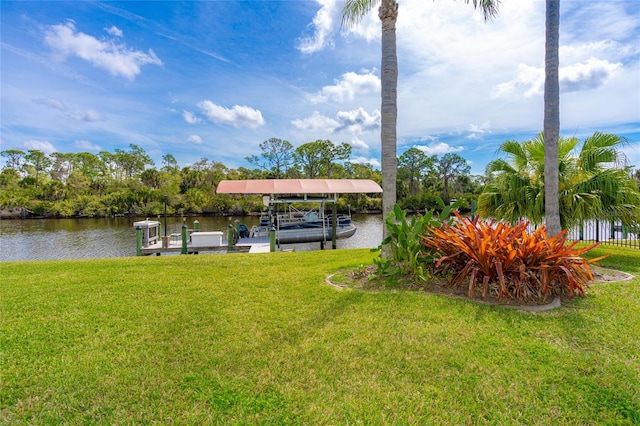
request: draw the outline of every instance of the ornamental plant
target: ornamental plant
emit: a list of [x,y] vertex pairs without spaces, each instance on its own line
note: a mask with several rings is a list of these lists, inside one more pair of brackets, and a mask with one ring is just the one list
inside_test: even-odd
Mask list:
[[446,207],[442,199],[437,198],[437,202],[441,209],[440,213],[430,210],[426,210],[424,215],[417,214],[409,216],[406,210],[402,210],[399,205],[395,204],[393,210],[385,220],[385,225],[388,231],[388,235],[374,251],[380,251],[384,245],[389,245],[391,258],[381,258],[373,259],[378,269],[377,276],[395,276],[399,275],[410,276],[417,280],[425,280],[425,265],[435,261],[429,250],[422,245],[422,237],[432,229],[436,229],[444,223],[451,222],[451,210],[457,208],[457,203]]
[[421,239],[422,245],[435,253],[438,258],[434,265],[434,272],[449,274],[449,283],[453,286],[467,285],[469,298],[479,294],[485,297],[489,294],[497,296],[499,300],[506,298],[544,301],[549,296],[567,295],[571,297],[577,294],[582,295],[589,281],[594,279],[589,265],[607,256],[587,260],[580,256],[600,244],[598,243],[578,249],[575,242],[570,243],[565,239],[565,230],[554,236],[548,236],[544,226],[530,232],[526,231],[530,222],[522,221],[514,225],[505,222],[473,220],[455,213],[456,219],[453,223],[445,223],[437,227],[429,227]]

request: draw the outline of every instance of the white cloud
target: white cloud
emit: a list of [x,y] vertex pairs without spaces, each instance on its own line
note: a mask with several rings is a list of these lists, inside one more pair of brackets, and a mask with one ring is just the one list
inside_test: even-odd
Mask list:
[[24,148],[28,150],[37,150],[41,151],[46,154],[49,155],[57,151],[53,145],[47,141],[29,140],[25,140],[23,143]]
[[565,67],[561,67],[559,71],[559,76],[561,92],[570,92],[595,89],[602,86],[622,67],[622,63],[610,63],[606,60],[601,60],[594,58],[590,58],[584,63],[580,63]]
[[349,162],[356,164],[369,164],[373,166],[374,167],[380,167],[381,165],[380,161],[378,159],[374,158],[358,157],[356,157],[349,160]]
[[118,28],[114,26],[109,27],[111,28],[105,28],[105,31],[109,34],[115,37],[122,37],[123,35],[123,31]]
[[456,147],[451,146],[446,143],[442,142],[437,143],[435,142],[426,146],[422,145],[414,147],[429,155],[441,155],[449,153],[459,152],[464,150],[464,148],[460,146]]
[[190,135],[187,140],[189,142],[196,144],[200,144],[202,143],[202,139],[200,136],[193,134],[195,135]]
[[353,137],[349,143],[352,147],[358,150],[365,151],[369,150],[369,145],[365,142],[360,139],[356,136],[357,137]]
[[50,97],[44,97],[46,98],[42,98],[34,99],[33,102],[50,107],[51,108],[63,111],[67,109],[66,105],[61,101],[57,99]]
[[82,114],[76,113],[69,113],[68,116],[74,120],[78,121],[93,122],[98,121],[102,119],[102,115],[98,112],[94,110],[90,109],[86,113]]
[[340,125],[337,121],[333,119],[320,114],[318,111],[314,111],[314,112],[311,116],[304,119],[297,119],[292,121],[292,123],[297,129],[311,132],[328,133],[332,133]]
[[100,145],[94,144],[87,140],[77,140],[74,142],[74,146],[79,149],[87,151],[101,151],[102,149]]
[[[70,112],[66,112],[65,116],[74,120],[78,121],[93,122],[101,120],[103,118],[101,114],[93,109],[89,109],[84,113]],[[33,102],[39,104],[44,105],[53,109],[63,111],[68,111],[69,109],[63,102],[58,99],[50,97],[45,97],[43,98],[38,98],[33,100]]]
[[247,106],[234,105],[231,109],[217,105],[209,100],[204,100],[197,104],[210,121],[220,124],[231,125],[237,128],[243,127],[252,128],[256,128],[265,124],[265,122],[260,111]]
[[314,35],[311,37],[304,37],[298,40],[296,48],[304,54],[311,54],[323,50],[326,46],[333,47],[333,42],[330,36],[333,29],[334,19],[336,12],[340,10],[338,2],[334,0],[317,0],[321,7],[314,17],[310,26],[314,28]]
[[491,125],[488,121],[480,125],[472,124],[471,123],[468,130],[469,134],[467,135],[467,139],[476,140],[482,139],[484,135],[491,132]]
[[350,111],[339,111],[334,118],[327,117],[316,111],[309,117],[302,119],[293,120],[292,123],[297,129],[310,132],[323,133],[330,133],[345,132],[356,135],[379,129],[380,123],[380,111],[375,110],[370,114],[361,107]]
[[338,102],[342,102],[346,100],[353,100],[358,95],[379,92],[381,87],[381,82],[378,76],[372,73],[374,71],[363,70],[361,74],[353,72],[348,72],[342,75],[340,79],[335,81],[335,85],[325,86],[317,93],[309,96],[309,100],[313,103],[325,102],[331,100]]
[[530,66],[523,64],[519,64],[516,73],[516,77],[512,80],[505,83],[501,83],[496,86],[492,94],[492,97],[497,98],[512,96],[514,93],[522,91],[525,97],[529,97],[543,93],[544,83],[544,69]]
[[572,63],[583,62],[594,57],[602,57],[623,58],[626,56],[634,54],[634,47],[609,40],[600,40],[595,42],[578,42],[574,44],[560,46],[559,53],[561,63]]
[[196,124],[201,122],[201,119],[198,117],[193,113],[187,110],[183,111],[182,116],[185,122],[189,124]]
[[336,114],[336,118],[340,125],[334,130],[337,132],[342,131],[346,131],[353,134],[358,134],[379,129],[381,116],[380,111],[375,110],[370,114],[361,107],[355,110],[349,111],[341,111]]
[[[559,80],[561,92],[565,93],[595,89],[602,86],[622,67],[622,63],[611,63],[606,60],[602,60],[594,58],[590,58],[585,63],[577,63],[559,68]],[[521,64],[517,68],[516,76],[513,80],[503,83],[497,85],[492,94],[493,98],[507,97],[522,91],[525,97],[538,96],[542,95],[544,91],[544,69]]]
[[89,62],[96,67],[104,69],[114,76],[122,76],[132,81],[141,71],[140,66],[147,64],[162,65],[162,62],[151,49],[146,53],[130,49],[124,45],[109,41],[99,40],[92,36],[77,31],[72,21],[64,24],[51,25],[45,32],[45,43],[64,58],[71,55],[76,56]]

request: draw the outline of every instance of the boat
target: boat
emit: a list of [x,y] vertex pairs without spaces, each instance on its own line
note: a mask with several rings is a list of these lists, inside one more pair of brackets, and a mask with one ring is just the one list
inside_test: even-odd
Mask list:
[[[332,240],[333,223],[333,218],[331,214],[325,215],[322,210],[311,210],[304,212],[289,206],[289,212],[277,214],[272,218],[265,216],[260,217],[260,225],[253,226],[249,232],[249,238],[255,238],[268,237],[271,225],[276,232],[276,242],[279,244],[288,244],[330,241]],[[336,231],[336,239],[341,239],[348,238],[354,235],[357,228],[352,222],[350,215],[337,214]]]

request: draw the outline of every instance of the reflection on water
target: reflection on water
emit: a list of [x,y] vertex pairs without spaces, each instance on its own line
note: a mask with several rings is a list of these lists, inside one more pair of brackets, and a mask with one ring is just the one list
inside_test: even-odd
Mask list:
[[[99,219],[50,219],[0,220],[0,261],[120,257],[135,256],[135,231],[132,223],[145,218],[101,218]],[[382,237],[382,215],[353,215],[352,219],[358,229],[353,237],[337,241],[337,248],[370,248],[377,247]],[[250,227],[259,223],[259,217],[226,218],[218,217],[189,217],[184,220],[178,217],[169,217],[166,224],[167,233],[180,232],[184,222],[191,229],[195,220],[199,221],[200,231],[224,231],[229,224],[238,220]],[[297,251],[320,250],[320,243],[306,243],[304,244],[286,245],[282,248],[292,248]],[[163,231],[165,226],[163,217],[159,219]]]

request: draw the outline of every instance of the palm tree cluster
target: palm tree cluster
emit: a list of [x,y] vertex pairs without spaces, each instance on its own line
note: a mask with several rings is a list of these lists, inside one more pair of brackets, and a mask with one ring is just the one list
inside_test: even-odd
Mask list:
[[[559,138],[558,146],[559,196],[559,215],[562,229],[569,229],[585,220],[619,220],[628,225],[640,223],[640,191],[631,171],[619,149],[624,142],[618,135],[597,132],[581,144],[577,138]],[[534,139],[525,142],[507,141],[501,145],[500,150],[508,158],[491,161],[487,167],[487,172],[496,176],[494,180],[478,198],[478,213],[482,216],[503,219],[514,223],[524,218],[537,225],[545,223],[545,138],[541,132]]]

